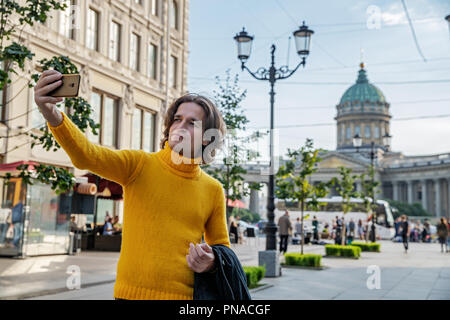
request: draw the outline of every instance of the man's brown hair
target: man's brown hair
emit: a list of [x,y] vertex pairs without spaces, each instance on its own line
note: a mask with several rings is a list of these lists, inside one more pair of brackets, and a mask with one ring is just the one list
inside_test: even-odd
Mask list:
[[[214,157],[216,153],[216,149],[220,149],[223,144],[226,131],[226,125],[220,112],[214,103],[206,97],[198,94],[189,93],[177,98],[169,107],[165,114],[163,136],[160,143],[161,149],[164,148],[165,142],[168,141],[170,128],[174,121],[174,117],[180,105],[184,103],[191,102],[197,104],[204,110],[205,116],[205,120],[202,124],[202,133],[206,132],[209,129],[218,129],[221,135],[220,139],[216,143],[216,147],[211,152],[211,156]],[[203,156],[203,152],[206,147],[212,143],[215,142],[216,136],[206,146],[202,145],[202,164],[208,163]]]

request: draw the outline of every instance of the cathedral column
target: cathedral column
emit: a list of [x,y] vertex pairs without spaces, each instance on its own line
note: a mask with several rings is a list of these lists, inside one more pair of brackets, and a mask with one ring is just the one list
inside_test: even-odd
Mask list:
[[425,179],[421,180],[421,190],[422,198],[422,207],[426,210],[428,211],[427,198],[427,181],[428,180]]
[[399,181],[394,181],[392,182],[393,186],[393,200],[395,201],[399,201]]
[[440,217],[442,216],[441,207],[442,209],[441,202],[441,194],[440,181],[439,179],[435,179],[434,182],[435,188],[435,203],[436,217]]
[[409,204],[412,204],[414,200],[413,197],[413,180],[412,182],[411,180],[406,182],[407,184],[407,200]]

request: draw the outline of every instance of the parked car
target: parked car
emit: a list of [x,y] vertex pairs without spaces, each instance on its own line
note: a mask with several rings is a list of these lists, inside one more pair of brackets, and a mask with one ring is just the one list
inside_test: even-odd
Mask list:
[[259,228],[256,226],[248,223],[244,221],[240,220],[238,223],[239,224],[239,228],[241,228],[244,236],[247,236],[247,228],[255,229],[254,230],[255,235],[257,235],[259,231]]
[[259,221],[256,224],[256,225],[259,229],[260,233],[265,233],[265,228],[268,222],[268,220],[264,219]]

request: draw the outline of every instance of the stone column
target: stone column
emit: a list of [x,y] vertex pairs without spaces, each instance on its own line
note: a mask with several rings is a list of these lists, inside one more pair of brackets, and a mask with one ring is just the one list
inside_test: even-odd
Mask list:
[[249,210],[252,212],[260,214],[259,213],[259,197],[258,190],[251,189],[250,194],[250,201]]
[[409,181],[405,182],[407,183],[407,200],[409,204],[412,204],[414,200],[413,197],[413,181]]
[[447,178],[447,219],[450,219],[450,178]]
[[393,186],[393,200],[398,201],[399,201],[399,181],[394,181],[392,182]]
[[441,207],[442,209],[441,202],[441,194],[440,181],[439,179],[435,179],[434,181],[435,189],[435,203],[436,217],[441,217],[442,213]]
[[426,210],[428,211],[427,198],[427,181],[428,180],[424,179],[422,181],[421,179],[422,196],[422,207]]

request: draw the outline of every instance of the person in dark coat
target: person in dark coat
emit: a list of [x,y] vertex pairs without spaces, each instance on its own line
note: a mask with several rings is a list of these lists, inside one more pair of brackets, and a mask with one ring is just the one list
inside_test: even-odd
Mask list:
[[437,226],[437,233],[439,241],[439,242],[441,245],[441,252],[444,252],[444,245],[445,247],[445,252],[449,252],[448,247],[448,234],[449,232],[447,223],[445,218],[441,217],[440,222]]
[[284,252],[285,254],[287,251],[288,245],[289,231],[292,230],[292,225],[289,217],[289,213],[288,210],[285,210],[285,214],[279,218],[278,223],[280,239],[280,253]]
[[410,234],[410,229],[409,224],[407,220],[407,216],[406,215],[402,215],[402,220],[400,228],[401,232],[402,239],[405,251],[405,253],[407,253],[408,247],[408,242]]

